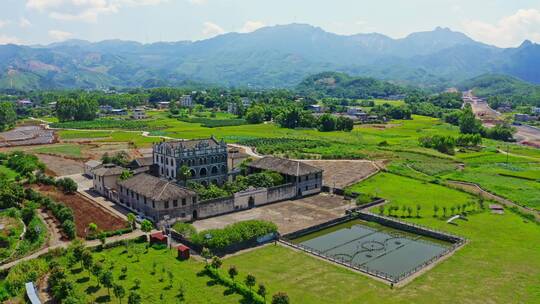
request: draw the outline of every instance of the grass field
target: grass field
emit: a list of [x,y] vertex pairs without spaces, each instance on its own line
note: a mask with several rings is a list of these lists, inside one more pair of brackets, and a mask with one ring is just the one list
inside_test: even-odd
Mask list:
[[[126,297],[122,303],[127,303],[127,294],[134,289],[134,280],[138,278],[141,282],[140,289],[136,290],[142,297],[142,303],[177,303],[176,297],[181,283],[185,288],[185,303],[240,303],[241,296],[234,294],[226,295],[225,288],[218,285],[212,286],[208,277],[197,275],[204,268],[204,262],[198,262],[194,260],[184,261],[176,261],[176,252],[172,250],[150,248],[148,253],[144,253],[144,244],[133,244],[128,252],[124,252],[126,247],[122,246],[100,252],[94,253],[94,261],[101,261],[108,269],[111,265],[115,284],[120,284],[126,289]],[[77,294],[86,296],[86,301],[94,303],[108,302],[108,290],[102,286],[98,289],[95,277],[80,268],[79,263],[71,271],[67,271],[68,275],[75,283]],[[121,268],[127,266],[126,278],[121,279]],[[173,274],[173,285],[170,289],[168,270]],[[142,252],[139,257],[139,261],[134,253],[136,249]],[[111,294],[111,303],[120,303]],[[155,273],[153,273],[153,265],[155,261]]]
[[40,148],[33,149],[32,151],[36,153],[51,154],[51,155],[64,156],[74,158],[81,158],[83,157],[81,147],[80,145],[72,144],[67,144],[63,145],[56,145],[48,146]]
[[[165,136],[184,139],[203,138],[213,135],[228,142],[249,142],[260,145],[261,150],[292,158],[323,158],[327,159],[346,158],[386,159],[392,161],[388,166],[388,171],[425,181],[433,181],[439,179],[454,179],[478,183],[487,190],[508,198],[522,205],[540,209],[540,188],[537,181],[540,177],[540,150],[484,139],[485,148],[478,152],[467,151],[458,153],[454,156],[449,156],[430,149],[419,147],[418,137],[429,135],[446,135],[457,136],[459,131],[457,127],[442,122],[438,119],[422,116],[413,116],[413,120],[396,120],[384,125],[357,125],[352,132],[319,132],[315,130],[281,128],[274,124],[245,125],[222,127],[206,128],[197,123],[188,123],[167,116],[167,112],[155,111],[149,113],[151,118],[145,122],[152,131],[150,135]],[[136,147],[147,147],[158,140],[154,137],[144,137],[141,132],[129,132],[125,130],[111,131],[66,130],[58,132],[61,139],[93,139],[98,142],[130,142]],[[506,155],[497,151],[508,150],[511,154],[508,158],[512,168],[505,168],[500,165],[506,162]],[[218,113],[217,119],[235,118],[227,114]],[[270,139],[278,141],[270,146],[265,141],[256,139]],[[308,145],[307,141],[324,143],[324,145]],[[462,170],[458,168],[460,163],[464,164]]]
[[267,287],[270,294],[280,291],[286,292],[291,298],[291,303],[535,303],[540,301],[540,254],[534,240],[540,238],[540,227],[532,223],[523,223],[522,219],[512,214],[497,216],[485,212],[471,216],[468,222],[460,221],[458,226],[449,225],[439,220],[428,217],[413,220],[417,223],[443,229],[466,237],[470,242],[449,258],[414,280],[403,288],[392,289],[388,286],[372,279],[288,248],[273,245],[226,259],[224,268],[234,264],[244,276],[248,271],[261,280],[268,282]]
[[0,212],[0,224],[4,227],[0,232],[0,262],[11,256],[17,248],[20,241],[19,236],[23,231],[24,227],[23,223],[17,218],[9,216],[7,212],[3,211],[4,212]]

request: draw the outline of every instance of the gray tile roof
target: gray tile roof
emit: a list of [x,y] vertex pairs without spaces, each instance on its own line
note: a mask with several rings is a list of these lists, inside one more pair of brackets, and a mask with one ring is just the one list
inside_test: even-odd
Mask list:
[[105,176],[120,175],[125,169],[121,167],[115,165],[107,164],[103,164],[105,165],[99,167],[96,169],[92,170],[92,173],[97,176]]
[[192,196],[196,196],[196,193],[186,188],[181,187],[172,182],[143,173],[134,176],[126,180],[119,182],[119,185],[123,187],[131,190],[149,199],[156,201],[166,201],[175,200]]
[[300,161],[296,161],[282,158],[268,156],[255,161],[254,161],[248,165],[249,167],[264,170],[274,171],[285,175],[294,176],[301,176],[310,174],[319,173],[323,172],[323,170]]
[[212,137],[213,138],[205,139],[183,140],[179,140],[164,142],[160,144],[166,146],[173,148],[196,149],[199,147],[203,147],[206,146],[212,148],[221,146],[221,143],[214,138]]
[[151,157],[148,157],[138,158],[134,160],[137,164],[140,167],[151,166],[153,163],[153,157],[149,156]]

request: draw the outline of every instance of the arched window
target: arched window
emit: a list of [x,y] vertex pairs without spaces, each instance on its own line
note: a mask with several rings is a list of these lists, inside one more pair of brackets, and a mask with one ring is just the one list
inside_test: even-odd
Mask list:
[[218,174],[219,170],[218,170],[217,166],[213,166],[211,170],[211,174],[216,175],[214,174]]
[[190,173],[191,177],[191,178],[195,178],[196,177],[196,173],[195,170],[191,169],[190,171],[191,175]]
[[203,177],[206,176],[207,176],[207,169],[203,167],[204,168],[201,168],[199,172],[199,176]]
[[227,167],[224,165],[222,165],[221,168],[222,173],[225,174],[227,173]]

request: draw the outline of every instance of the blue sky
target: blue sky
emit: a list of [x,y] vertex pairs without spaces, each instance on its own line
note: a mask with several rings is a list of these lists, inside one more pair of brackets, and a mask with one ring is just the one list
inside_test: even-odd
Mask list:
[[378,32],[396,38],[403,37],[412,32],[429,30],[441,26],[464,32],[476,40],[503,47],[518,46],[525,38],[540,43],[540,0],[534,0],[388,0],[325,0],[114,0],[0,0],[0,43],[41,44],[75,38],[96,41],[107,39],[135,40],[143,42],[191,40],[205,39],[226,32],[250,32],[262,26],[293,23],[308,23],[339,34]]

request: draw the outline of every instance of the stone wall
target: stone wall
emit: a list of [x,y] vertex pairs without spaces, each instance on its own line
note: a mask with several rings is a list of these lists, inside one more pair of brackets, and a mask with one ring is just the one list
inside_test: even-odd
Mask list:
[[267,199],[267,203],[271,203],[290,199],[295,197],[296,195],[296,186],[292,184],[284,184],[286,185],[282,185],[274,187],[268,188]]
[[229,213],[235,211],[235,203],[234,196],[229,196],[231,197],[227,197],[210,200],[204,201],[199,202],[197,209],[198,215],[197,213],[197,218],[201,219],[202,218],[206,218],[218,215]]

